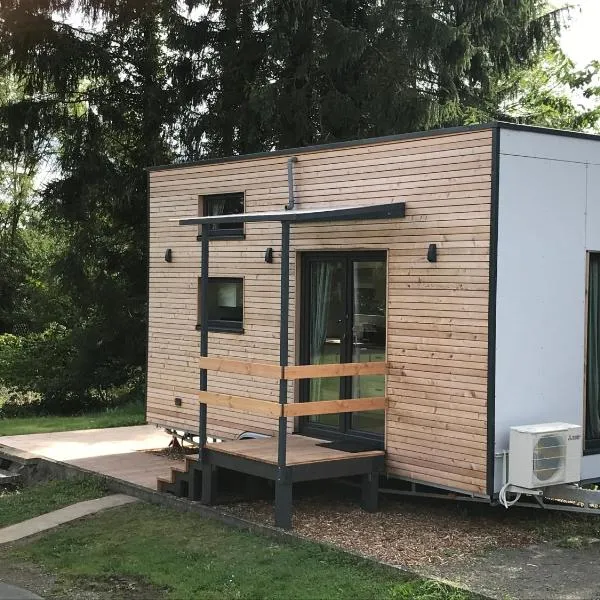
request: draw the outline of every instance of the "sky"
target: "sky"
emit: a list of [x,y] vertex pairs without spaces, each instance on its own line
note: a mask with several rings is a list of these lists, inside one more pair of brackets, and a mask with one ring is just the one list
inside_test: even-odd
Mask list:
[[600,0],[570,0],[577,6],[571,10],[571,18],[569,22],[569,28],[561,35],[561,45],[566,54],[574,60],[579,68],[587,65],[592,59],[600,60]]

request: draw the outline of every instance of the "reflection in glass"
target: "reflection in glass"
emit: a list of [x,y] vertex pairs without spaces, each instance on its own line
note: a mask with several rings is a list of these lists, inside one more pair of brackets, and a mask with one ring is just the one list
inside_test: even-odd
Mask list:
[[[353,335],[352,362],[374,362],[385,361],[386,333],[386,261],[353,261],[353,294],[352,299],[354,319],[352,329]],[[352,398],[380,397],[385,396],[385,375],[364,375],[352,377]],[[385,426],[384,410],[352,413],[352,429],[374,433],[383,434]]]
[[[311,312],[309,321],[310,357],[310,364],[328,364],[341,362],[341,355],[344,326],[344,263],[340,261],[321,261],[311,265],[310,278],[310,302]],[[340,388],[341,382],[339,377],[310,379],[309,401],[334,400],[340,398]],[[309,417],[312,422],[337,427],[339,422],[339,415],[317,415]]]

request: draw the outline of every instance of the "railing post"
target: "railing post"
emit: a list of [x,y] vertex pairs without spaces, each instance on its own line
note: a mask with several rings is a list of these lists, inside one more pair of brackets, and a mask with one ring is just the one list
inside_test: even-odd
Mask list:
[[[278,467],[275,494],[275,525],[289,530],[292,525],[292,483],[286,463],[287,437],[287,417],[281,415],[278,421]],[[280,364],[282,368],[288,365],[289,289],[290,223],[282,220],[281,270],[280,299]],[[287,403],[287,380],[281,377],[279,385],[279,402],[282,407]]]

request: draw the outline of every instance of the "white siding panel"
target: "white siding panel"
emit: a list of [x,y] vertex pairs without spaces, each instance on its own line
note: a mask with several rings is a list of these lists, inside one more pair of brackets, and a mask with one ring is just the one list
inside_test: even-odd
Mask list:
[[[584,424],[584,395],[586,252],[587,164],[568,159],[584,159],[591,142],[557,136],[501,131],[497,297],[495,432],[497,452],[508,449],[509,426],[558,421]],[[589,239],[600,229],[600,203],[596,194],[587,229]],[[498,459],[496,466],[496,492],[501,485],[501,463]]]

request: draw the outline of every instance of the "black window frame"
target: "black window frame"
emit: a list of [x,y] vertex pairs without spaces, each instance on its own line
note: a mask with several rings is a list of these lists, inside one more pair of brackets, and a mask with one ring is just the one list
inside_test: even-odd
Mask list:
[[[238,225],[235,223],[222,224],[218,226],[212,226],[209,231],[209,235],[211,239],[229,240],[241,240],[245,239],[245,223],[241,220],[238,226],[232,227],[232,225]],[[209,216],[209,201],[227,197],[231,198],[235,196],[240,198],[242,206],[242,213],[245,209],[245,192],[228,192],[224,193],[199,195],[199,205],[201,216]],[[200,225],[196,241],[200,241],[202,237]]]
[[583,426],[584,436],[583,455],[595,455],[600,454],[600,438],[592,438],[588,436],[589,394],[589,383],[590,375],[589,371],[590,355],[590,338],[592,333],[590,326],[590,314],[592,309],[590,301],[590,292],[592,272],[592,261],[600,261],[600,252],[591,251],[587,253],[587,269],[586,292],[586,329],[585,333],[586,337],[585,354],[585,375],[584,398],[584,422]]
[[[244,334],[244,277],[209,277],[208,285],[210,289],[211,283],[232,283],[241,284],[241,293],[242,299],[241,303],[242,313],[242,321],[215,320],[211,320],[209,313],[208,326],[208,332],[216,332]],[[198,278],[198,292],[197,315],[197,322],[196,329],[200,331],[201,327],[200,319],[201,309],[200,277]]]
[[[305,251],[300,254],[300,316],[299,355],[301,364],[310,364],[309,324],[310,314],[310,262],[330,259],[346,261],[346,309],[345,340],[352,340],[352,321],[353,307],[350,301],[353,289],[351,263],[358,261],[384,261],[386,266],[386,357],[388,350],[389,340],[388,336],[389,278],[389,258],[387,250],[351,250],[319,251]],[[340,413],[338,426],[330,426],[312,422],[309,417],[299,417],[299,432],[305,436],[333,440],[342,440],[367,442],[384,450],[385,433],[375,433],[354,428],[352,424],[352,413]],[[352,376],[340,377],[342,399],[352,398]],[[299,380],[299,402],[306,402],[309,396],[310,379]],[[348,342],[342,350],[341,362],[352,363],[351,343]],[[384,432],[386,426],[384,420]]]

